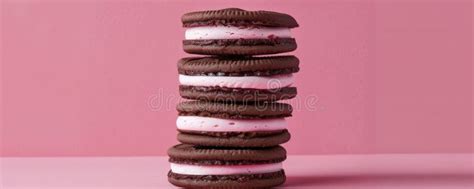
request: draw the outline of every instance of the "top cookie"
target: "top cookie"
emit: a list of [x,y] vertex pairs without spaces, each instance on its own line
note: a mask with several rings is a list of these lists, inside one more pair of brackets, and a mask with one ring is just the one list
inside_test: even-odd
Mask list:
[[291,16],[287,14],[269,11],[257,10],[259,11],[248,11],[237,8],[226,8],[228,9],[214,10],[200,11],[188,13],[182,16],[182,22],[184,27],[208,26],[219,25],[244,26],[254,26],[277,27],[281,27],[294,28],[299,26],[296,20]]
[[179,74],[195,76],[269,76],[295,73],[299,71],[299,60],[296,56],[285,56],[254,57],[216,57],[218,56],[210,57],[192,57],[182,58],[178,63],[178,70]]

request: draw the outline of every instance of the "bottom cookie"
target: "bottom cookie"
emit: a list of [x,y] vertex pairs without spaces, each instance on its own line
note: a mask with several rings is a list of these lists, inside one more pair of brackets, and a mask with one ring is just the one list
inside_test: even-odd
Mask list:
[[266,188],[278,186],[284,183],[286,179],[285,172],[282,170],[277,172],[254,174],[227,175],[188,175],[173,173],[171,170],[168,174],[168,179],[170,183],[177,186],[187,188],[217,188],[221,189],[242,188]]

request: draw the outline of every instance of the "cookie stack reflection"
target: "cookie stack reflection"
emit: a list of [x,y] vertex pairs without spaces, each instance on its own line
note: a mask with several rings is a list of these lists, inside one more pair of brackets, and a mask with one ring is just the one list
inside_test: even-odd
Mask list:
[[181,97],[187,100],[177,105],[178,117],[176,122],[179,133],[177,139],[181,143],[169,149],[168,152],[171,169],[168,174],[168,180],[174,185],[187,188],[267,188],[283,184],[286,178],[282,163],[286,158],[286,150],[280,145],[290,140],[288,129],[287,118],[293,114],[291,105],[279,101],[293,98],[297,95],[293,74],[299,71],[299,60],[293,55],[275,55],[296,50],[296,42],[289,31],[298,26],[296,20],[288,14],[266,11],[250,11],[234,8],[227,9],[200,11],[187,13],[182,16],[182,23],[186,31],[183,46],[184,51],[195,55],[178,60],[179,90]]

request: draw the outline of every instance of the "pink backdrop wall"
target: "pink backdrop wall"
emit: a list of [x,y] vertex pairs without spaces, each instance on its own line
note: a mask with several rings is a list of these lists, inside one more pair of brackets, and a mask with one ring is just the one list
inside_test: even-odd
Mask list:
[[230,2],[217,0],[195,1],[162,1],[158,0],[118,1],[55,1],[2,0],[1,17],[1,156],[99,155],[164,155],[167,148],[176,143],[175,117],[174,104],[178,102],[176,61],[185,55],[180,47],[183,34],[179,19],[183,13],[194,10],[223,8],[235,6],[247,9],[264,9],[285,12],[295,16],[301,26],[293,31],[300,48],[294,53],[301,59],[301,71],[297,76],[299,98],[291,101],[295,106],[294,117],[290,119],[290,128],[293,138],[286,146],[290,154],[355,153],[398,153],[473,152],[472,35],[472,1],[466,1],[347,1],[283,1],[243,0]]

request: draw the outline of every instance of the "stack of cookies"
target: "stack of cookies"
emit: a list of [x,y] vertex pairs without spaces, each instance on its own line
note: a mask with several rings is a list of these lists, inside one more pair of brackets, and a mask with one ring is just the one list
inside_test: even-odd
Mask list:
[[178,63],[180,96],[194,101],[184,101],[176,106],[179,113],[177,120],[178,140],[182,143],[167,150],[171,167],[168,178],[171,183],[177,186],[189,188],[266,188],[280,185],[286,181],[282,163],[286,158],[286,150],[281,145],[290,139],[286,120],[292,113],[292,107],[288,104],[275,102],[284,99],[290,99],[296,96],[296,89],[293,85],[293,74],[299,71],[299,60],[293,56],[267,56],[271,54],[289,52],[296,49],[295,39],[291,37],[290,29],[298,26],[296,20],[289,15],[270,11],[247,11],[234,8],[218,10],[194,12],[183,15],[182,19],[183,25],[186,29],[185,40],[183,41],[184,49],[188,53],[208,56],[183,58]]

